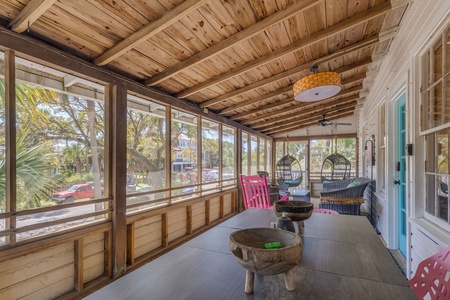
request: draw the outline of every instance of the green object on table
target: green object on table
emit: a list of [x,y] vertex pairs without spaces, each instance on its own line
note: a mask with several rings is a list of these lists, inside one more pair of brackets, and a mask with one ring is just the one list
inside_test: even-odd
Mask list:
[[279,242],[273,242],[269,243],[265,243],[264,246],[265,249],[270,249],[281,248],[281,243]]

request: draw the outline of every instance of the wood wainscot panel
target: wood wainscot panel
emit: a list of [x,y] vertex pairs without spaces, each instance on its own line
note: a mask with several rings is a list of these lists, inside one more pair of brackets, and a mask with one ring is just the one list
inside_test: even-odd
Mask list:
[[83,239],[84,241],[83,260],[84,258],[83,267],[83,282],[85,283],[90,281],[103,275],[104,273],[104,267],[105,259],[104,255],[105,251],[105,237],[104,233],[98,233],[94,235],[90,235]]
[[162,230],[161,216],[157,215],[138,221],[134,223],[134,231],[135,229],[134,241],[135,257],[137,258],[154,250],[161,247],[161,228]]
[[210,201],[210,222],[217,220],[220,218],[220,197],[215,197],[217,198],[212,198]]
[[204,226],[205,224],[205,204],[204,202],[200,202],[192,205],[192,230],[195,230]]
[[41,298],[37,295],[45,295],[45,298],[53,298],[70,291],[74,288],[74,242],[68,242],[47,249],[19,257],[0,263],[0,270],[3,270],[0,274],[0,299],[16,299],[24,297],[28,297],[34,299]]
[[232,202],[233,194],[228,194],[223,196],[223,205],[224,205],[223,209],[224,215],[226,215],[232,212]]
[[187,221],[186,210],[185,208],[181,208],[176,210],[168,212],[168,216],[169,228],[168,226],[169,242],[170,242],[185,235],[186,235],[187,231],[186,225]]

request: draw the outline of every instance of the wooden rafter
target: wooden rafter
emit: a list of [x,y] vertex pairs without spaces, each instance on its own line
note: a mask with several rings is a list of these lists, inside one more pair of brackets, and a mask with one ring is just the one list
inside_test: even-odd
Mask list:
[[[247,63],[204,82],[198,85],[203,89],[244,73],[262,65],[270,62],[282,56],[305,48],[313,44],[326,39],[333,35],[337,34],[357,25],[386,13],[391,7],[390,2],[385,2],[383,3],[347,19],[323,30],[313,33],[307,38],[298,40],[285,47],[271,53],[263,57],[254,60]],[[200,108],[208,107],[216,103],[209,100],[200,104]]]
[[[313,126],[318,123],[317,122],[317,117],[315,120],[311,118],[308,122],[299,122],[299,124],[286,126],[284,128],[280,127],[276,129],[266,133],[266,134],[270,135],[279,134],[311,126]],[[341,111],[335,112],[333,114],[333,119],[341,118],[353,115],[354,113],[354,107]]]
[[[290,98],[291,98],[292,94],[292,86],[288,86],[275,91],[274,91],[268,94],[262,95],[253,99],[244,102],[233,106],[233,107],[237,108],[241,108],[254,104],[260,104],[277,96],[281,96],[284,94],[288,94]],[[292,101],[292,99],[288,100]],[[282,100],[280,101],[284,101],[286,100]]]
[[[207,100],[215,104],[227,99],[237,96],[268,84],[273,84],[273,82],[284,79],[301,72],[309,69],[312,64],[322,64],[341,57],[350,53],[355,52],[378,43],[378,37],[374,36],[374,37],[364,40],[353,45],[349,46],[313,61],[308,62],[294,68],[246,86],[210,100]],[[258,102],[255,98],[247,101],[231,106],[219,111],[220,115],[228,115],[232,111]]]
[[[222,52],[243,41],[250,38],[267,29],[267,27],[291,17],[296,14],[318,4],[323,1],[309,0],[305,1],[297,2],[287,7],[286,9],[273,14],[249,27],[210,47],[203,51],[196,54],[168,69],[144,81],[146,85],[154,85],[159,83],[182,72],[184,69],[188,68]],[[180,97],[184,97],[195,92],[185,92]]]
[[18,16],[11,21],[8,26],[14,31],[20,33],[26,30],[43,14],[57,1],[55,0],[31,0],[25,7],[18,15]]
[[[298,102],[294,101],[291,97],[290,99],[279,101],[256,109],[243,112],[235,115],[230,118],[232,120],[239,120],[252,115],[260,113],[263,111],[285,105],[289,103],[298,104]],[[348,84],[352,83],[357,82],[365,78],[365,74],[360,75],[349,78],[342,82],[342,85]],[[292,86],[287,87],[292,94]],[[342,92],[349,93],[347,89]],[[335,98],[334,96],[332,99]]]
[[[270,113],[259,115],[261,116],[255,116],[250,118],[250,120],[241,122],[250,125],[251,125],[264,121],[269,118],[276,117],[274,116],[283,117],[288,113],[291,113],[299,109],[303,109],[309,106],[299,102],[295,104],[288,108],[283,109],[274,111]],[[358,92],[362,89],[362,85],[360,85],[349,89],[343,90],[334,97],[331,99],[336,99],[336,97],[341,96],[352,93]],[[320,102],[319,106],[320,105],[324,104],[324,102]]]
[[251,127],[254,128],[258,128],[258,130],[266,129],[275,126],[279,126],[285,124],[287,120],[294,118],[306,117],[312,114],[316,114],[326,108],[329,109],[333,109],[336,107],[344,105],[350,102],[356,101],[360,98],[357,96],[351,96],[341,99],[336,99],[332,101],[325,101],[322,103],[305,107],[304,109],[288,114],[284,115],[282,120],[278,119],[274,119],[265,121],[264,124],[257,124]]
[[158,19],[148,24],[129,36],[119,43],[102,54],[94,60],[94,63],[98,65],[104,65],[108,63],[134,47],[138,44],[148,39],[176,22],[207,2],[207,0],[186,0],[172,10],[167,12]]
[[259,129],[258,130],[263,132],[267,132],[278,129],[278,128],[291,125],[296,124],[308,123],[311,118],[316,120],[318,120],[317,116],[327,112],[327,117],[330,116],[332,117],[334,112],[350,108],[354,109],[358,99],[354,97],[344,102],[335,103],[333,106],[329,105],[308,110],[309,111],[303,111],[297,115],[294,119],[275,124],[269,125]]
[[[358,68],[365,66],[371,63],[372,62],[371,58],[370,58],[365,59],[365,60],[351,64],[335,70],[338,73],[342,73]],[[293,109],[305,106],[305,104],[301,102],[296,102],[295,104],[288,108],[283,110],[279,110],[271,113],[268,115],[276,115],[287,112],[291,109]],[[257,109],[249,113],[244,112],[244,113],[231,117],[232,120],[242,119],[243,116],[259,113],[261,109]],[[343,90],[334,97],[336,97],[340,96],[344,94],[347,94],[351,92],[358,91],[363,88],[362,87],[362,86],[355,90],[354,88],[350,89],[347,89]],[[256,118],[252,118],[253,121]]]

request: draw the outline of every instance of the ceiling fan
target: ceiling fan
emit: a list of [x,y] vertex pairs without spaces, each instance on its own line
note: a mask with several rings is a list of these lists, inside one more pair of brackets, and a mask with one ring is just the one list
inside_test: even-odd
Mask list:
[[318,121],[318,125],[321,126],[330,126],[334,125],[335,126],[339,125],[350,126],[353,124],[349,123],[340,123],[331,121],[327,119],[326,118],[326,114],[322,114],[322,119]]

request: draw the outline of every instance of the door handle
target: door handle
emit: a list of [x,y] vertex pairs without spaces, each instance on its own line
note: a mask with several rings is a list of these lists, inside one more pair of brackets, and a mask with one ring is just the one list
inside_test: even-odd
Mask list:
[[400,185],[400,180],[394,180],[394,184],[396,184]]

